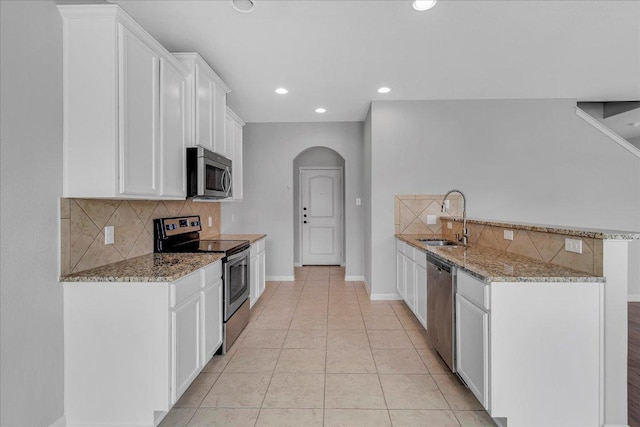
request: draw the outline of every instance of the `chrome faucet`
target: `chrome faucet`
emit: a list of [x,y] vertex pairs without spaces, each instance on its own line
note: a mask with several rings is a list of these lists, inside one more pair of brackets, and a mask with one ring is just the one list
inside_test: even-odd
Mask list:
[[446,212],[445,203],[447,198],[450,194],[455,192],[458,193],[462,196],[463,206],[463,225],[462,236],[460,240],[465,247],[468,243],[468,238],[469,236],[466,221],[467,220],[466,215],[466,199],[464,195],[461,191],[456,189],[452,189],[445,194],[441,207],[441,212]]

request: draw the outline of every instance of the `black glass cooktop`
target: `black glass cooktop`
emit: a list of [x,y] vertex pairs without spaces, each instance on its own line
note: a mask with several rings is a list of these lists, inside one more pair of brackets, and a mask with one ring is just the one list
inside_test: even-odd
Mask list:
[[171,252],[207,252],[226,253],[227,255],[249,246],[249,241],[243,240],[193,240],[173,246],[168,250]]

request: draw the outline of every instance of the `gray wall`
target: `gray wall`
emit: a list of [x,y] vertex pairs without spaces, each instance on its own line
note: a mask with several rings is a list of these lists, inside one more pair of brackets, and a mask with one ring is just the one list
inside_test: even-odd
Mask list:
[[[336,152],[325,147],[312,147],[305,150],[294,159],[293,168],[293,194],[294,198],[293,207],[294,211],[293,215],[294,221],[294,261],[297,265],[301,263],[300,226],[300,215],[299,210],[300,206],[299,171],[300,167],[341,167],[344,172],[345,164],[345,160]],[[343,239],[343,254],[346,253],[346,239]],[[343,182],[343,207],[344,205],[344,179]],[[345,227],[343,215],[343,229]]]
[[266,271],[267,276],[293,276],[294,252],[294,218],[293,162],[295,157],[307,148],[319,146],[330,147],[345,159],[346,275],[363,276],[363,206],[355,206],[355,199],[362,196],[362,150],[363,128],[361,122],[337,122],[330,123],[251,123],[244,127],[244,201],[235,203],[229,202],[222,203],[222,232],[266,233],[267,262]]
[[452,188],[458,188],[466,193],[470,217],[538,223],[632,230],[640,230],[640,160],[608,139],[577,116],[574,111],[575,102],[570,100],[520,100],[488,101],[432,101],[376,102],[372,103],[371,182],[372,191],[371,216],[371,278],[372,294],[394,293],[394,268],[389,267],[394,261],[394,194],[441,194]]
[[0,36],[1,164],[0,168],[1,198],[0,223],[1,235],[0,286],[0,350],[0,425],[5,426],[48,426],[63,415],[63,300],[62,285],[58,283],[59,267],[59,199],[62,189],[62,24],[54,1],[0,1]]

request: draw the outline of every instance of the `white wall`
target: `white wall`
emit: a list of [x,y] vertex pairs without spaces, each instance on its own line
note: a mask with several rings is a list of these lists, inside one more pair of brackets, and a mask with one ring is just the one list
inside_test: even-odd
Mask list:
[[62,23],[54,1],[0,1],[0,49],[1,151],[0,182],[1,203],[0,220],[1,237],[0,250],[1,306],[0,425],[5,426],[49,426],[63,415],[63,302],[62,285],[58,283],[59,267],[59,199],[62,188]]
[[[325,147],[312,147],[305,150],[294,159],[293,170],[293,194],[294,198],[293,207],[294,211],[293,215],[294,221],[294,262],[299,265],[302,258],[300,240],[300,226],[301,222],[299,210],[300,206],[300,202],[299,173],[300,167],[339,167],[344,169],[345,165],[344,159],[336,152]],[[342,248],[344,254],[346,246],[344,238]],[[344,179],[343,181],[343,204],[344,206]],[[344,226],[344,215],[343,217],[343,228]]]
[[338,122],[333,123],[251,123],[244,127],[244,201],[237,203],[223,203],[221,227],[223,233],[266,233],[267,262],[266,275],[272,277],[292,277],[294,260],[293,175],[293,162],[295,157],[307,148],[319,146],[329,147],[345,159],[346,275],[363,276],[363,206],[355,206],[355,198],[362,197],[362,122]]
[[394,271],[390,266],[394,259],[394,194],[441,194],[452,188],[462,189],[467,197],[469,216],[479,218],[629,230],[640,230],[640,159],[629,154],[574,114],[575,102],[570,100],[485,100],[479,101],[435,101],[373,102],[372,107],[372,169],[371,176],[372,196],[371,277],[372,293],[393,293]]

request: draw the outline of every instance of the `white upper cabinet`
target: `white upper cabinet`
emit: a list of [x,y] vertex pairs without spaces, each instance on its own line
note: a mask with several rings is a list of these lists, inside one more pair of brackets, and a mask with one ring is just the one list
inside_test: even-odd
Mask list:
[[185,178],[186,113],[185,84],[189,71],[117,5],[94,5],[62,5],[58,7],[63,18],[64,140],[63,195],[67,197],[181,199],[186,197]]
[[232,188],[233,200],[243,200],[243,127],[246,123],[227,106],[226,112],[225,129],[225,137],[227,149],[231,152],[232,166]]
[[189,124],[191,145],[198,145],[230,159],[232,153],[226,143],[225,136],[226,96],[229,89],[223,81],[203,59],[198,53],[173,53],[175,57],[186,66],[190,73],[188,81],[188,107],[191,119]]

